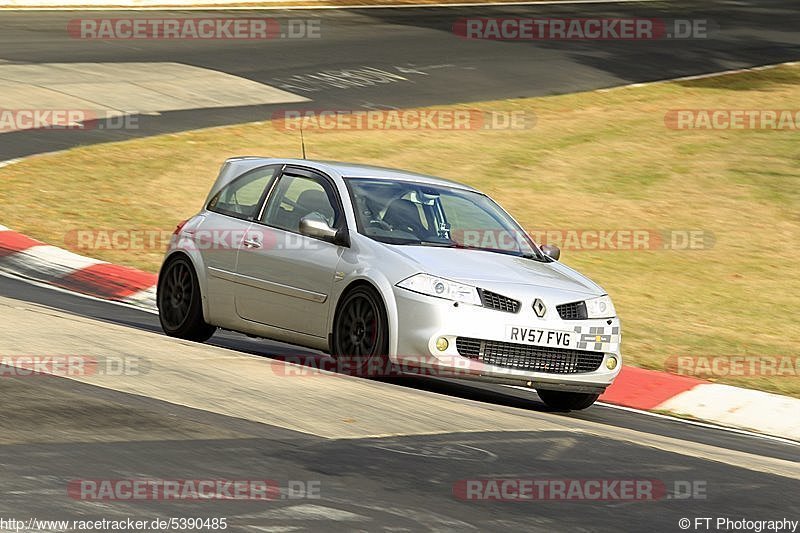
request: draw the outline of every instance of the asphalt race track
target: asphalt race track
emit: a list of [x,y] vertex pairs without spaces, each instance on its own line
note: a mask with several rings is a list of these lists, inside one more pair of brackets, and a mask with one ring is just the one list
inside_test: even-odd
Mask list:
[[[340,377],[286,379],[269,372],[287,355],[325,355],[220,331],[204,347],[162,336],[156,315],[0,276],[0,353],[44,353],[84,346],[87,351],[137,353],[154,365],[140,381],[118,383],[50,377],[3,377],[0,423],[0,518],[29,519],[227,517],[231,531],[497,531],[681,531],[679,519],[703,517],[760,520],[800,519],[800,445],[599,405],[580,413],[552,413],[528,390],[413,377],[379,381]],[[81,41],[65,35],[67,20],[83,17],[140,16],[132,13],[0,12],[0,66],[29,63],[170,62],[202,67],[262,83],[310,99],[305,103],[180,110],[142,117],[138,130],[24,131],[0,134],[0,160],[90,143],[267,118],[274,110],[295,107],[362,109],[430,105],[560,93],[793,60],[800,58],[799,8],[794,0],[753,0],[604,5],[430,9],[269,12],[277,18],[322,18],[323,40],[161,42]],[[574,16],[578,8],[580,16],[689,18],[704,17],[715,22],[714,39],[636,42],[468,42],[451,34],[452,21],[463,16]],[[275,501],[86,501],[68,495],[69,481],[83,479],[267,479],[317,482],[320,498],[279,498]],[[458,497],[458,483],[480,477],[564,480],[656,480],[666,491],[653,501],[466,501]],[[313,73],[370,68],[402,74],[405,80],[371,86],[343,88],[309,82]],[[259,371],[266,371],[263,388],[250,384]],[[146,16],[204,16],[177,11]],[[204,370],[218,381],[206,383]],[[254,16],[245,10],[231,16]]]
[[[286,390],[261,399],[259,387],[248,390],[236,373],[237,360],[270,369],[287,355],[316,355],[287,345],[254,340],[221,331],[210,342],[212,350],[233,349],[230,370],[220,368],[220,377],[232,371],[235,384],[229,395],[221,377],[213,384],[226,412],[192,405],[211,392],[201,378],[193,389],[195,360],[182,342],[167,354],[167,366],[147,377],[168,389],[178,387],[190,402],[161,400],[157,394],[128,392],[59,377],[5,377],[1,448],[5,458],[0,485],[0,515],[44,519],[84,518],[227,517],[232,531],[359,530],[457,531],[508,528],[535,531],[572,530],[587,531],[638,530],[678,531],[678,520],[685,517],[795,518],[800,511],[795,497],[800,480],[799,445],[598,406],[581,413],[565,414],[550,412],[531,391],[412,377],[381,381],[342,377],[276,377]],[[0,282],[0,297],[0,336],[11,338],[22,314],[34,317],[24,330],[53,331],[52,336],[87,348],[117,345],[104,328],[117,328],[141,349],[133,355],[147,360],[155,354],[154,338],[161,338],[156,315],[62,292],[2,276]],[[71,481],[85,479],[221,479],[268,479],[319,484],[319,498],[268,501],[84,501],[68,496],[65,489]],[[485,478],[653,480],[666,491],[654,501],[548,501],[520,502],[463,501],[453,494],[460,481]],[[75,353],[68,347],[48,348],[25,341],[5,348],[12,353]],[[321,379],[339,395],[354,386],[370,387],[345,401],[315,389]],[[67,328],[64,321],[81,320],[82,337]],[[367,426],[363,434],[351,434],[351,423]],[[697,484],[701,491],[689,498],[686,487]],[[179,373],[187,383],[176,386],[173,373]],[[300,406],[309,400],[320,405],[307,410]],[[313,433],[317,423],[334,430]],[[298,424],[312,427],[301,432],[288,428]],[[483,428],[468,426],[483,419]],[[271,417],[290,421],[271,423]],[[364,415],[364,404],[374,411]]]
[[[188,11],[153,12],[0,12],[0,65],[22,63],[101,62],[175,62],[232,74],[288,91],[312,100],[303,104],[183,110],[139,117],[137,129],[74,131],[21,131],[2,134],[0,160],[87,143],[269,118],[276,109],[365,109],[420,106],[564,93],[796,60],[800,55],[797,3],[793,0],[712,0],[622,4],[604,4],[487,7],[436,9],[367,9],[307,11],[230,12],[231,17],[269,16],[278,19],[284,28],[291,19],[320,19],[320,38],[306,39],[183,41],[108,41],[73,39],[66,30],[72,19],[145,16],[155,18],[219,16],[219,12]],[[707,39],[660,39],[645,41],[566,41],[506,42],[465,40],[453,34],[453,22],[462,17],[648,17],[666,19],[701,19],[709,21]],[[336,74],[374,68],[406,79],[360,87],[338,87],[319,81],[320,73]]]

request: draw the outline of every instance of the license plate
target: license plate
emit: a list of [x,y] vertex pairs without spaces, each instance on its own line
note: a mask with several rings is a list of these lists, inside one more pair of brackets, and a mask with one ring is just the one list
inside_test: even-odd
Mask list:
[[515,326],[506,326],[506,339],[511,342],[550,347],[565,348],[573,347],[577,341],[574,333],[569,331],[547,330],[543,329]]

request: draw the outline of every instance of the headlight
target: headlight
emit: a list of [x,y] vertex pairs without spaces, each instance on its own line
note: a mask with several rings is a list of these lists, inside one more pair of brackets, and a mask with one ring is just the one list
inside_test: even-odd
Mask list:
[[476,287],[433,276],[428,274],[421,273],[410,277],[398,283],[397,286],[407,290],[431,296],[474,305],[481,305],[481,301]]
[[611,318],[616,316],[616,312],[613,304],[609,296],[603,296],[585,301],[588,318]]

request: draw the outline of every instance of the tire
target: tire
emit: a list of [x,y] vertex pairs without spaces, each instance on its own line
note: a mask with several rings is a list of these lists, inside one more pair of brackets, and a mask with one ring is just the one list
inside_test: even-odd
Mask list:
[[204,322],[201,295],[196,273],[191,263],[187,258],[179,256],[172,260],[163,268],[158,280],[157,299],[160,323],[165,334],[169,336],[197,342],[207,341],[214,333],[217,328]]
[[536,390],[542,401],[549,407],[556,410],[563,411],[582,410],[587,408],[594,404],[599,397],[599,394],[583,393],[578,393],[550,390]]
[[334,320],[332,336],[332,354],[337,360],[337,367],[340,372],[365,377],[389,377],[392,368],[388,356],[388,320],[383,302],[378,292],[369,285],[357,285],[346,293],[341,300]]

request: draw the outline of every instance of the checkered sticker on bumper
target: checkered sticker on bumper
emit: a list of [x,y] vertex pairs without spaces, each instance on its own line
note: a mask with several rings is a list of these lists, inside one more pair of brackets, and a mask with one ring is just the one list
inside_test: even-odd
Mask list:
[[577,349],[607,352],[615,352],[619,350],[620,336],[620,326],[593,326],[589,327],[579,326],[575,326],[574,331],[580,335],[577,345]]

